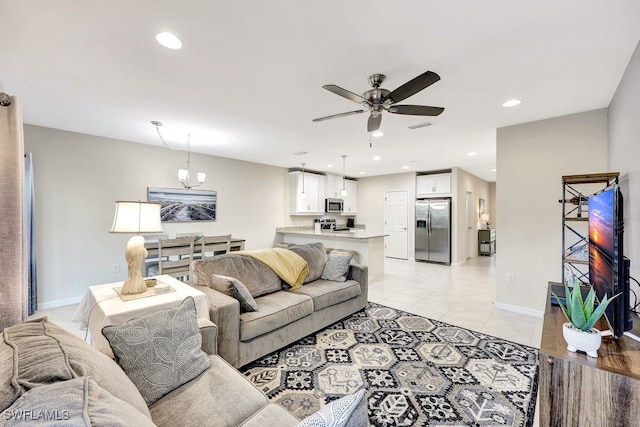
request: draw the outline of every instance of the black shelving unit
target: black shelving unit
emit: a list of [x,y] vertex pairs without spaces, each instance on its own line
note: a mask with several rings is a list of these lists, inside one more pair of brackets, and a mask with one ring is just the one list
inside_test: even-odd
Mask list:
[[[588,249],[589,242],[588,229],[588,197],[606,189],[610,186],[618,183],[619,172],[606,173],[579,175],[570,175],[562,176],[562,215],[562,284],[567,280],[566,272],[568,271],[584,283],[589,283],[588,258],[589,254]],[[568,201],[575,200],[577,205]]]

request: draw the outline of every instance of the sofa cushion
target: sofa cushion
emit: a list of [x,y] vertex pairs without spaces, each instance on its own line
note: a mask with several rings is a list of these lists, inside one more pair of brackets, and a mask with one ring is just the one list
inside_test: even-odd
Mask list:
[[314,311],[318,311],[325,308],[359,296],[361,293],[361,286],[356,280],[349,280],[342,282],[329,281],[320,279],[306,285],[302,288],[296,291],[296,294],[306,295],[312,298],[314,306]]
[[280,405],[271,403],[269,404],[246,420],[239,426],[244,427],[263,427],[267,426],[288,427],[295,427],[300,421]]
[[320,278],[327,280],[343,282],[345,281],[349,270],[349,265],[354,255],[346,252],[332,251],[328,254],[327,262]]
[[344,396],[325,405],[321,409],[302,420],[296,427],[359,427],[366,426],[368,422],[367,409],[364,389],[360,389],[359,391],[353,394]]
[[[0,375],[0,411],[4,410],[18,397],[28,390],[23,387],[28,384],[32,387],[45,384],[47,382],[37,383],[34,378],[44,379],[41,370],[51,375],[52,369],[48,364],[59,366],[59,354],[63,354],[74,378],[84,376],[90,377],[99,385],[113,395],[129,403],[146,417],[150,418],[149,410],[139,392],[117,363],[81,339],[44,318],[15,325],[4,329],[3,337],[0,341]],[[38,351],[32,352],[27,349],[37,343]],[[11,380],[17,371],[19,380],[12,384]],[[29,354],[22,354],[27,350]]]
[[209,258],[193,261],[191,268],[191,275],[193,284],[198,285],[208,285],[213,274],[228,276],[236,278],[244,284],[254,298],[266,294],[277,291],[282,290],[282,284],[281,280],[268,266],[256,259],[251,257],[229,253],[213,258]]
[[240,341],[248,341],[256,337],[272,331],[289,324],[314,312],[314,307],[312,299],[306,295],[301,295],[296,292],[281,291],[262,296],[256,299],[258,306],[258,311],[240,314]]
[[209,287],[217,291],[232,297],[239,301],[241,312],[257,311],[257,304],[244,284],[239,280],[233,277],[221,275],[213,274],[210,282]]
[[147,404],[151,404],[172,390],[198,376],[210,366],[210,360],[201,349],[201,338],[198,327],[195,303],[192,297],[187,297],[180,305],[138,318],[132,319],[120,325],[111,325],[103,327],[102,332],[109,342],[118,363],[137,387]]
[[25,393],[10,406],[3,414],[3,419],[7,421],[7,425],[46,425],[123,427],[128,426],[154,426],[153,422],[127,402],[114,396],[102,388],[93,380],[88,377],[79,377],[74,379],[52,383],[47,385],[36,387]]
[[265,395],[252,385],[250,381],[218,356],[213,355],[208,357],[211,362],[211,367],[198,377],[190,382],[176,389],[149,407],[153,421],[159,426],[209,426],[214,425],[218,427],[237,426],[269,403]]
[[324,269],[327,259],[327,254],[324,245],[320,242],[312,243],[301,245],[290,246],[288,249],[303,258],[307,263],[309,267],[309,273],[307,277],[304,281],[305,284],[316,280],[320,278]]

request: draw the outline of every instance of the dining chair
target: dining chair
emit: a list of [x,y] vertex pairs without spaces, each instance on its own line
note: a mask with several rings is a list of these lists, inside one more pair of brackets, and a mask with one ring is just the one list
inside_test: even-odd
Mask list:
[[170,275],[176,278],[187,280],[189,279],[189,267],[194,255],[194,236],[186,236],[184,237],[169,239],[162,239],[158,240],[158,262],[157,266],[149,267],[149,275],[160,275],[165,274]]
[[195,243],[196,257],[202,257],[219,255],[230,252],[231,234],[226,235],[210,236],[204,236],[197,239]]

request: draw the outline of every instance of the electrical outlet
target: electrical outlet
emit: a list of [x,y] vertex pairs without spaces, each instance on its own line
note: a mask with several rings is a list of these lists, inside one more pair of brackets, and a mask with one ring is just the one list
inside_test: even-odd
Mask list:
[[114,264],[112,268],[112,272],[115,273],[119,273],[120,271],[120,264]]
[[512,284],[516,283],[515,282],[515,274],[513,273],[507,273],[506,276],[506,282]]

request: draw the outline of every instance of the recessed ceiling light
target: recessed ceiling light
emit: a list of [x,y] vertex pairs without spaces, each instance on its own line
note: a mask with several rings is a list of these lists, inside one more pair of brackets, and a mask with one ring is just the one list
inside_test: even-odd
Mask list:
[[361,171],[359,172],[361,176],[362,175],[366,174],[366,171]]
[[502,104],[503,107],[513,107],[518,105],[522,102],[521,101],[520,99],[512,99],[507,101]]
[[182,47],[182,43],[180,39],[172,33],[167,32],[163,32],[156,35],[156,40],[163,46],[172,49],[179,49]]
[[326,167],[329,168],[333,168],[333,165],[331,164],[327,164]]
[[384,135],[382,131],[379,130],[374,132],[373,131],[372,136],[378,138],[376,137],[380,137]]
[[496,172],[497,170],[498,169],[495,168],[491,169],[491,172]]
[[471,156],[476,156],[477,154],[476,152],[470,151],[472,152],[467,152],[467,156],[473,157]]
[[374,161],[378,161],[381,160],[381,156],[377,155],[376,155],[372,158]]
[[403,164],[402,169],[408,169],[411,167],[408,165],[404,165]]

